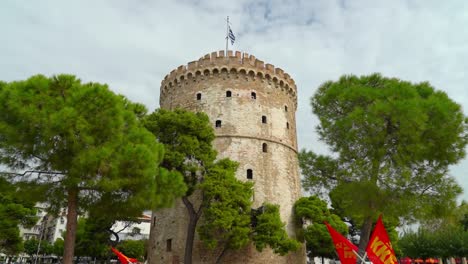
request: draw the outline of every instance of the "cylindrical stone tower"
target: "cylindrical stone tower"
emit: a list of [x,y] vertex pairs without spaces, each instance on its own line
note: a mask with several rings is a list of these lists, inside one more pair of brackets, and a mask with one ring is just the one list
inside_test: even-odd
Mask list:
[[[254,208],[260,207],[264,202],[279,204],[282,221],[286,223],[289,236],[295,237],[295,228],[292,216],[293,203],[302,196],[298,168],[295,112],[297,107],[297,93],[294,80],[280,68],[267,64],[246,53],[220,51],[208,54],[198,60],[179,67],[166,76],[161,84],[160,103],[161,108],[168,109],[182,108],[196,112],[201,111],[208,115],[215,131],[216,137],[213,145],[218,152],[218,158],[229,158],[240,163],[236,176],[240,180],[254,182]],[[178,200],[174,208],[158,211],[152,225],[152,232],[156,232],[156,245],[150,249],[154,263],[179,263],[183,261],[188,215],[183,203]],[[222,263],[305,263],[305,254],[303,249],[283,257],[275,254],[269,248],[260,253],[252,246],[244,250],[228,252],[223,258]],[[193,250],[193,263],[214,263],[215,253],[204,250],[201,242],[196,237]]]

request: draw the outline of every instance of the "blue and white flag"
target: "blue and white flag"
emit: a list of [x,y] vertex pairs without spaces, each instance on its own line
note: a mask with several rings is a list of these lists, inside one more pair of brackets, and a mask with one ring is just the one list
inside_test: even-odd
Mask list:
[[233,45],[235,40],[235,36],[232,31],[230,27],[229,28],[229,32],[228,36],[231,41],[231,45]]

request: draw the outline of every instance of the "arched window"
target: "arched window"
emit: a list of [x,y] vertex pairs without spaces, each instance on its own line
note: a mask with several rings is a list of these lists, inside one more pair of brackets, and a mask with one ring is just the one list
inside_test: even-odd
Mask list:
[[256,93],[255,92],[251,92],[251,97],[252,99],[256,99]]
[[286,113],[288,110],[288,108],[285,104],[284,109]]
[[268,152],[268,145],[265,143],[263,143],[262,146],[262,150],[264,153]]
[[217,128],[221,127],[222,123],[222,121],[220,120],[216,120],[215,125],[216,129]]
[[267,122],[267,117],[266,116],[262,116],[262,123],[266,124]]
[[227,92],[226,90],[226,97],[231,97],[232,96],[232,92],[228,90]]
[[286,122],[286,126],[288,130],[289,128],[289,122]]
[[197,93],[196,98],[198,99],[196,100],[201,100],[202,94],[201,93]]
[[247,179],[253,179],[253,170],[251,169],[247,169]]

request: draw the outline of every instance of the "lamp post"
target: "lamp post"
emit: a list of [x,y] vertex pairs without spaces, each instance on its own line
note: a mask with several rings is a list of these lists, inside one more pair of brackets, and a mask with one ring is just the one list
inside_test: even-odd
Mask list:
[[40,249],[41,243],[43,232],[45,228],[45,224],[46,218],[48,216],[44,216],[41,221],[41,224],[39,232],[39,237],[38,246],[35,257],[34,264],[37,264],[37,261]]

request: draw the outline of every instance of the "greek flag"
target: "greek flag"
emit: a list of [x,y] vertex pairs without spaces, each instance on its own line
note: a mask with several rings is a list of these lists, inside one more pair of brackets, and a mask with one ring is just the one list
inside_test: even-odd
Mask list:
[[228,36],[231,41],[231,45],[233,45],[235,41],[235,36],[232,31],[230,27],[229,28],[229,32]]

